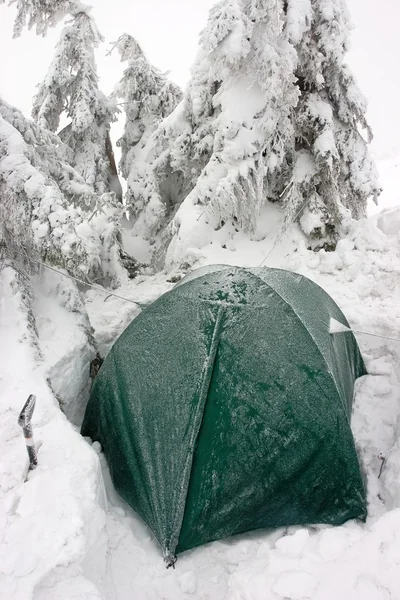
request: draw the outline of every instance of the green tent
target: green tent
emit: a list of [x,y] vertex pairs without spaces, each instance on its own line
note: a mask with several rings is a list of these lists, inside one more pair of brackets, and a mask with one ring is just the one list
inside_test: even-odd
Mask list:
[[339,308],[326,292],[304,276],[278,269],[250,269],[218,266],[194,273],[144,310],[130,325],[114,345],[95,380],[81,432],[102,444],[116,489],[150,527],[161,546],[167,561],[174,561],[175,554],[207,542],[259,528],[312,523],[340,524],[351,518],[366,518],[365,495],[350,424],[354,381],[366,371],[353,333],[329,334],[330,317],[349,325]]

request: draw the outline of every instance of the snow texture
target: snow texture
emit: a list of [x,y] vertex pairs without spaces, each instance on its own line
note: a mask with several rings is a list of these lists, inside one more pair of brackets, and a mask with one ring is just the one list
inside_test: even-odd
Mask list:
[[92,331],[88,316],[80,295],[73,282],[49,271],[43,270],[40,275],[35,281],[35,300],[33,306],[33,311],[40,347],[46,367],[48,381],[54,394],[58,399],[62,410],[71,422],[77,423],[81,422],[90,387],[89,375],[91,361],[96,357],[96,351],[92,335]]
[[[30,29],[34,27],[38,35],[45,36],[49,27],[53,27],[69,13],[73,14],[85,8],[79,1],[73,0],[52,0],[50,4],[47,0],[9,0],[10,5],[15,3],[17,7],[17,13],[14,25],[14,37],[19,37],[26,26]],[[7,0],[1,0],[2,3]]]
[[230,220],[236,228],[254,232],[260,215],[268,201],[283,205],[286,224],[298,220],[311,245],[334,244],[341,235],[340,224],[351,216],[364,217],[368,198],[376,198],[380,193],[375,166],[368,154],[367,142],[372,136],[365,119],[366,104],[345,61],[349,40],[350,19],[343,0],[290,0],[284,2],[237,0],[221,0],[211,9],[207,25],[200,36],[200,47],[183,100],[169,117],[162,122],[143,150],[143,158],[152,166],[135,183],[137,190],[151,189],[144,202],[137,205],[135,232],[142,231],[143,237],[155,236],[155,256],[169,253],[182,236],[181,226],[195,206],[199,214],[191,226],[193,238],[203,236],[204,225],[197,222],[206,220],[213,231]]
[[[133,596],[147,600],[197,598],[201,600],[277,600],[303,598],[318,600],[395,600],[399,599],[400,523],[400,343],[356,334],[370,373],[358,382],[352,426],[367,487],[369,515],[366,525],[352,522],[340,527],[299,527],[257,532],[214,543],[183,554],[174,570],[165,570],[157,545],[146,527],[115,493],[100,446],[83,440],[60,409],[60,404],[78,418],[88,380],[86,365],[97,344],[103,355],[139,310],[135,305],[89,290],[84,298],[96,340],[94,345],[76,288],[26,272],[26,261],[17,262],[14,249],[26,248],[75,274],[122,283],[120,294],[147,303],[172,287],[191,268],[217,263],[287,268],[310,277],[330,293],[354,328],[400,339],[400,228],[399,157],[379,164],[384,188],[380,211],[371,205],[372,218],[364,218],[365,200],[380,192],[362,134],[366,105],[343,61],[350,22],[342,0],[290,0],[277,4],[247,0],[226,0],[214,6],[183,102],[158,127],[142,149],[143,160],[152,162],[156,185],[138,216],[136,232],[124,232],[124,240],[149,260],[153,247],[167,253],[168,274],[142,275],[129,285],[121,273],[116,212],[107,199],[95,197],[89,183],[72,167],[71,148],[61,144],[59,137],[37,126],[4,102],[0,103],[0,207],[7,206],[7,230],[0,233],[0,600],[131,600]],[[313,232],[325,238],[326,206],[317,195],[303,210],[300,192],[321,186],[328,191],[332,182],[358,200],[352,206],[341,196],[329,215],[341,220],[340,239],[334,252],[307,250]],[[78,5],[69,1],[17,0],[16,36],[26,24],[42,34]],[[38,396],[33,425],[39,463],[37,470],[28,473],[28,459],[17,416],[30,392]],[[300,221],[301,230],[288,219],[282,233],[283,214],[279,202]],[[254,207],[260,209],[251,234],[243,231]],[[339,203],[362,220],[351,224]],[[259,173],[266,174],[267,186],[262,195]],[[243,194],[230,193],[240,181]],[[267,137],[278,126],[283,135]],[[278,4],[287,9],[285,16],[276,12]],[[286,118],[295,106],[296,121]],[[4,238],[10,255],[3,259]],[[72,400],[72,387],[81,397]],[[358,130],[348,125],[356,118]],[[304,139],[295,136],[294,124]],[[301,78],[294,77],[301,64]],[[50,391],[48,379],[59,398]]]
[[112,282],[123,282],[127,277],[121,262],[118,238],[118,222],[121,212],[113,200],[114,195],[97,196],[77,172],[68,163],[68,155],[59,137],[37,126],[26,118],[15,108],[0,100],[0,188],[2,200],[0,204],[0,226],[6,229],[2,236],[7,235],[8,249],[14,258],[26,251],[32,256],[62,268],[82,279],[88,278]]
[[[74,588],[87,591],[86,599],[100,599],[101,595],[93,584],[86,579],[83,561],[105,524],[104,500],[98,456],[92,452],[62,413],[46,382],[45,365],[39,358],[38,350],[31,341],[30,325],[25,316],[25,310],[14,270],[9,266],[0,270],[0,323],[2,344],[0,350],[1,365],[0,394],[1,431],[0,440],[0,529],[1,533],[0,556],[0,597],[5,600],[13,598],[22,600],[43,597],[37,587],[52,590],[49,596],[54,599],[62,597],[62,588],[71,599]],[[29,393],[35,393],[37,400],[32,423],[39,464],[35,471],[28,472],[28,459],[20,427],[16,424],[18,415]]]
[[[352,522],[340,527],[293,527],[286,530],[260,531],[217,542],[181,555],[175,569],[165,570],[158,547],[147,528],[115,494],[99,444],[89,445],[72,429],[46,386],[42,368],[51,368],[50,348],[56,352],[61,368],[64,351],[65,327],[39,323],[49,305],[47,299],[39,299],[36,313],[43,363],[35,357],[36,350],[27,342],[31,336],[18,297],[10,293],[11,273],[3,269],[1,303],[1,421],[1,562],[1,596],[8,600],[55,600],[69,598],[130,600],[133,594],[149,600],[185,598],[243,600],[305,598],[326,600],[367,598],[385,600],[398,597],[398,568],[400,536],[399,436],[400,344],[356,334],[370,373],[358,382],[352,424],[368,492],[369,517],[365,525]],[[220,263],[258,266],[274,246],[266,264],[298,271],[322,285],[340,306],[353,328],[400,338],[400,272],[398,258],[400,251],[400,208],[389,207],[389,198],[385,210],[350,226],[334,252],[309,252],[302,233],[294,225],[274,248],[283,213],[273,205],[267,207],[253,239],[232,227],[218,229],[207,245],[193,253],[194,266]],[[105,352],[138,310],[135,306],[91,290],[86,297],[86,304],[99,346]],[[15,419],[28,394],[36,392],[38,404],[33,423],[40,465],[25,481],[27,457],[22,436]],[[169,275],[143,275],[118,291],[134,300],[149,302],[170,288],[184,272],[176,267]],[[396,167],[383,165],[390,177],[388,187],[396,192]],[[108,496],[105,513],[99,459]],[[390,210],[392,227],[388,232],[384,217]]]
[[167,76],[151,65],[135,39],[127,34],[122,34],[115,45],[122,62],[126,62],[127,66],[120,81],[115,88],[111,98],[122,100],[125,117],[124,133],[117,143],[121,149],[120,172],[127,181],[126,205],[129,215],[135,219],[140,215],[144,206],[149,206],[148,215],[144,222],[140,219],[135,228],[145,236],[154,229],[153,222],[161,219],[166,212],[165,208],[158,200],[158,185],[153,172],[153,153],[148,153],[146,147],[158,126],[176,107],[182,96],[180,88],[168,80]]
[[67,120],[67,124],[58,134],[71,150],[70,163],[79,173],[87,185],[98,194],[114,192],[118,198],[122,199],[122,190],[119,182],[110,139],[110,125],[116,118],[117,108],[114,101],[107,98],[98,88],[98,79],[94,52],[103,39],[92,16],[83,7],[63,29],[54,56],[44,80],[39,86],[34,100],[32,114],[39,126],[54,132],[58,131],[62,114]]

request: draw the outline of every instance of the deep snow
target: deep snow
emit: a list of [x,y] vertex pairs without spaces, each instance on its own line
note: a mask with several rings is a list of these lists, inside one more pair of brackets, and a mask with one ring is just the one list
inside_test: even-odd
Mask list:
[[[10,293],[10,270],[1,271],[0,430],[0,598],[10,600],[177,600],[191,597],[203,600],[339,600],[400,600],[400,343],[356,334],[370,374],[358,381],[352,425],[367,483],[370,518],[365,525],[352,521],[340,527],[314,526],[255,532],[203,546],[180,556],[175,570],[165,569],[159,548],[148,530],[114,492],[99,444],[89,445],[64,416],[45,382],[48,376],[58,383],[58,395],[63,399],[73,397],[72,384],[83,389],[92,352],[84,337],[79,315],[54,304],[38,281],[35,314],[38,324],[41,354],[28,344],[27,324],[21,316],[18,298]],[[313,279],[332,295],[355,329],[400,339],[400,209],[389,206],[397,203],[398,159],[380,165],[386,192],[382,209],[367,220],[352,224],[334,253],[308,251],[297,227],[291,227],[274,248],[276,233],[281,217],[275,207],[266,212],[253,239],[226,227],[214,233],[205,247],[193,247],[192,262],[195,266],[219,262],[257,267],[269,253],[266,264],[295,270]],[[91,290],[84,296],[98,346],[103,354],[140,309],[135,305]],[[182,270],[175,269],[174,273],[142,276],[117,291],[121,295],[147,304],[172,287]],[[16,417],[29,393],[35,393],[38,400],[33,422],[40,466],[26,478],[28,459]],[[190,236],[185,243],[185,254],[190,248]]]

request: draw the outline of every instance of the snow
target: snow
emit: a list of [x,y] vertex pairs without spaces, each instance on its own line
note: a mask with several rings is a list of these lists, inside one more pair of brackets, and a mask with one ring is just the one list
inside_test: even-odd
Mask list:
[[336,600],[341,597],[350,600],[368,599],[375,600],[387,600],[397,598],[398,584],[397,561],[399,557],[400,528],[399,524],[400,510],[394,510],[378,520],[370,529],[351,524],[338,528],[326,529],[308,537],[307,541],[301,549],[296,549],[296,534],[287,536],[286,545],[282,550],[278,545],[265,556],[254,560],[238,569],[231,578],[229,600],[270,600],[311,598],[315,600]]
[[132,224],[126,221],[128,227],[124,227],[121,231],[122,241],[123,246],[125,250],[130,256],[134,256],[140,263],[149,264],[151,260],[151,249],[150,245],[148,241],[143,239],[143,237],[138,235],[132,235],[131,228],[132,230]]
[[[276,204],[267,204],[261,211],[253,234],[245,233],[231,220],[224,223],[190,195],[177,213],[170,232],[173,237],[167,253],[167,272],[152,275],[149,269],[129,283],[125,279],[116,292],[129,302],[88,289],[83,306],[76,288],[61,276],[42,271],[33,278],[35,296],[32,308],[37,334],[33,334],[23,307],[25,301],[15,284],[16,273],[0,262],[0,598],[6,600],[179,600],[191,597],[201,600],[398,600],[400,596],[400,341],[400,231],[399,157],[379,163],[384,190],[379,207],[370,206],[370,217],[353,224],[344,219],[342,239],[334,252],[308,250],[305,236],[296,225],[283,225],[282,212]],[[148,529],[115,492],[100,445],[81,438],[78,427],[88,392],[89,365],[95,354],[92,332],[100,355],[104,357],[115,340],[142,309],[135,302],[146,304],[155,300],[192,268],[218,263],[255,266],[262,264],[286,268],[310,277],[330,293],[342,309],[354,329],[385,337],[357,336],[369,373],[357,383],[352,427],[368,491],[369,518],[365,524],[350,522],[340,527],[312,526],[253,532],[197,548],[180,556],[175,569],[166,570],[158,547]],[[32,228],[37,239],[47,238],[49,222],[54,238],[61,238],[66,257],[77,240],[86,247],[92,262],[113,261],[113,255],[101,256],[100,243],[112,245],[112,220],[99,211],[88,226],[75,210],[64,208],[59,192],[48,184],[46,175],[31,164],[26,142],[12,125],[2,125],[3,142],[13,153],[2,160],[1,173],[10,188],[21,186],[29,200],[41,196],[47,190]],[[235,136],[252,152],[251,119],[265,102],[257,84],[251,84],[244,76],[220,90],[214,108],[223,107],[224,146],[234,163],[239,157]],[[39,462],[37,469],[28,473],[28,459],[17,416],[29,393],[37,395],[33,427]],[[316,143],[318,152],[335,154],[331,131],[332,111],[329,104],[314,98],[307,107],[324,128]],[[296,44],[308,26],[310,0],[290,0],[289,35]],[[248,51],[245,29],[222,30],[231,59],[239,61]],[[125,228],[122,235],[125,248],[146,263],[151,258],[150,242]],[[314,177],[315,165],[305,151],[298,156],[295,175],[304,182]],[[318,216],[305,210],[300,219],[305,233],[320,225]],[[177,146],[184,144],[186,124],[180,107],[171,120],[182,135]],[[327,18],[340,3],[326,0],[320,4]],[[204,99],[193,93],[194,117],[204,108]],[[218,30],[209,35],[209,49],[216,47]],[[220,171],[215,170],[208,182],[219,185]],[[150,201],[148,219],[155,215],[159,205]],[[75,180],[70,184],[81,194],[84,184]],[[236,19],[237,2],[231,2],[232,22]],[[203,142],[210,145],[214,137],[206,130]],[[73,234],[61,225],[73,219]],[[348,335],[332,324],[332,335]],[[243,160],[243,173],[251,167]],[[351,177],[359,177],[356,164]],[[227,181],[233,172],[227,168]]]
[[[27,329],[16,297],[8,291],[13,274],[3,268],[0,325],[2,333],[0,395],[1,426],[0,499],[0,597],[9,600],[130,600],[132,595],[147,600],[196,598],[200,600],[280,600],[287,599],[338,600],[386,600],[399,598],[400,522],[400,344],[393,341],[356,334],[370,374],[358,381],[352,426],[368,487],[369,517],[366,524],[350,522],[340,527],[313,526],[254,532],[199,547],[180,556],[175,569],[166,570],[158,547],[145,525],[116,494],[99,444],[89,445],[63,415],[45,380],[51,374],[58,387],[58,396],[71,399],[78,387],[85,387],[84,363],[90,358],[83,314],[71,312],[74,297],[67,293],[64,302],[54,300],[60,276],[45,274],[36,283],[35,313],[40,347],[38,351],[27,343]],[[283,218],[277,206],[270,204],[261,216],[253,239],[229,225],[208,230],[208,243],[192,248],[193,266],[221,263],[258,266],[273,248],[265,264],[289,268],[307,275],[325,288],[339,304],[353,328],[400,339],[400,239],[399,234],[400,208],[390,207],[348,227],[348,231],[335,252],[310,252],[297,226],[290,226],[276,244],[276,235]],[[104,356],[115,339],[141,310],[137,305],[91,290],[85,292],[86,306],[100,353]],[[186,270],[176,265],[170,274],[142,275],[117,290],[120,295],[142,303],[150,303],[172,286]],[[27,476],[27,455],[16,416],[29,393],[35,393],[39,402],[32,421],[38,451],[39,467]],[[183,223],[199,218],[195,204],[184,218]]]
[[[0,100],[0,172],[3,201],[0,206],[1,212],[0,218],[6,220],[10,235],[16,246],[26,243],[30,248],[34,243],[34,252],[47,260],[53,254],[53,263],[75,270],[81,276],[97,277],[106,271],[108,277],[122,282],[124,275],[118,254],[119,246],[116,239],[118,231],[117,221],[120,210],[114,206],[108,195],[96,196],[72,167],[66,165],[59,138],[48,131],[41,130],[33,122],[28,120],[15,108]],[[84,206],[77,207],[73,202],[77,191]]]
[[288,4],[287,15],[287,29],[289,38],[294,45],[300,43],[302,37],[308,28],[308,24],[312,18],[312,8],[310,0],[293,0]]
[[[46,383],[45,364],[40,358],[40,351],[29,343],[30,336],[27,322],[21,310],[21,295],[15,291],[15,273],[9,266],[0,270],[0,324],[1,332],[0,363],[1,367],[0,386],[0,538],[0,598],[5,600],[16,599],[47,598],[41,594],[41,586],[51,589],[51,599],[63,598],[61,591],[70,577],[72,586],[95,590],[95,585],[86,579],[83,561],[104,526],[105,518],[99,460],[61,412],[57,402]],[[36,470],[28,473],[28,459],[20,427],[16,424],[18,415],[29,393],[35,393],[37,400],[32,422],[39,463]],[[97,593],[84,597],[99,600],[102,596]]]
[[[34,305],[35,320],[48,377],[52,390],[59,399],[64,412],[72,422],[80,422],[88,396],[89,390],[88,385],[90,365],[96,354],[94,347],[88,338],[88,332],[89,324],[73,304],[68,296],[68,288],[72,292],[73,286],[69,281],[65,284],[63,278],[51,272],[43,270],[36,287],[37,294]],[[55,292],[61,283],[68,286],[64,291],[64,306],[56,297]]]
[[342,333],[349,331],[349,328],[336,320],[332,318],[330,320],[330,325],[329,329],[331,334]]
[[232,127],[232,124],[237,122],[236,134],[242,123],[247,127],[251,127],[254,116],[258,114],[265,106],[266,102],[262,90],[259,85],[248,76],[243,75],[227,83],[226,87],[221,88],[221,92],[217,93],[214,102],[215,106],[221,105],[223,111],[223,119],[226,123],[222,122],[220,127]]
[[[138,169],[138,177],[128,182],[139,218],[134,228],[136,235],[145,230],[144,237],[153,238],[155,255],[166,255],[167,267],[174,263],[191,264],[201,258],[196,249],[207,244],[221,222],[234,221],[243,229],[252,230],[266,197],[284,206],[288,214],[296,215],[302,204],[307,204],[299,224],[311,241],[331,242],[344,217],[363,215],[367,199],[379,194],[374,164],[369,157],[364,139],[359,134],[356,124],[370,133],[364,118],[365,103],[344,60],[348,42],[349,18],[342,2],[326,1],[311,5],[310,0],[292,0],[285,4],[287,18],[280,14],[279,6],[268,3],[225,0],[216,4],[200,39],[201,48],[181,104],[147,141],[146,150],[147,156],[156,157],[150,169]],[[202,205],[209,227],[205,227],[199,213],[193,221],[194,205]],[[309,82],[312,90],[295,82]],[[325,20],[330,13],[335,24]]]
[[197,588],[197,580],[196,575],[194,571],[187,571],[179,577],[179,581],[182,592],[186,593],[191,594],[195,593]]
[[314,229],[320,227],[322,232],[325,227],[321,214],[314,213],[309,210],[306,206],[304,210],[303,210],[299,220],[301,224],[302,229],[305,233],[309,235]]
[[400,157],[396,157],[394,158],[380,161],[379,166],[379,170],[381,178],[381,182],[383,185],[383,190],[379,200],[378,206],[371,202],[368,207],[370,214],[375,214],[382,211],[382,209],[391,207],[394,205],[400,205],[400,188],[399,184],[400,164]]
[[[12,273],[2,270],[0,403],[0,597],[8,600],[131,600],[133,594],[145,600],[177,600],[191,597],[203,600],[384,600],[398,597],[400,556],[400,343],[357,334],[370,374],[357,383],[353,428],[368,488],[369,518],[366,524],[351,522],[340,527],[292,527],[275,531],[255,531],[232,539],[222,540],[180,555],[175,570],[166,570],[158,547],[150,532],[115,492],[99,443],[90,447],[61,412],[45,381],[49,377],[57,395],[72,406],[73,396],[86,394],[88,360],[94,355],[86,336],[83,313],[73,312],[73,292],[67,293],[64,302],[54,299],[61,276],[44,273],[35,281],[36,297],[34,305],[40,347],[37,352],[27,342],[26,326],[18,308],[18,298],[8,292]],[[191,256],[192,267],[218,263],[258,266],[269,253],[266,265],[293,269],[313,279],[328,291],[342,308],[353,328],[400,339],[400,208],[390,206],[390,198],[381,212],[350,226],[335,252],[308,251],[304,236],[296,226],[290,226],[277,241],[283,215],[276,205],[267,205],[252,237],[228,223],[215,231],[197,204],[188,209],[182,218],[180,234],[186,231],[185,254],[180,255],[178,246],[170,274],[142,275],[118,289],[118,295],[147,304],[172,287],[189,266],[180,265],[179,256]],[[111,345],[141,308],[92,289],[85,293],[86,306],[99,350],[104,357]],[[32,421],[40,466],[27,476],[27,455],[16,416],[29,393],[36,393],[38,405]],[[204,238],[189,225],[200,217]],[[394,190],[393,164],[385,171]],[[138,238],[134,242],[139,247],[146,247]]]

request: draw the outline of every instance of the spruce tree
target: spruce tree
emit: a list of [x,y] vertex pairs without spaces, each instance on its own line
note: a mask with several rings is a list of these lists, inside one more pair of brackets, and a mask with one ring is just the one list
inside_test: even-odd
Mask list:
[[28,256],[59,268],[63,268],[81,279],[117,283],[125,280],[126,275],[120,261],[121,253],[119,242],[118,223],[121,209],[116,205],[112,194],[97,195],[83,179],[65,160],[65,152],[58,136],[41,128],[27,119],[15,108],[0,99],[0,221],[3,233],[3,245],[7,246],[9,258],[24,266]]
[[[19,37],[26,26],[30,29],[35,27],[37,35],[45,36],[49,27],[53,27],[68,14],[73,14],[85,7],[79,1],[73,0],[9,0],[8,5],[16,5],[17,11],[14,26],[14,37]],[[7,0],[0,0],[0,4],[6,2]]]
[[284,6],[285,34],[297,53],[296,85],[299,90],[299,99],[295,113],[295,146],[285,161],[289,165],[294,165],[290,189],[284,200],[287,215],[292,218],[305,202],[305,208],[300,217],[300,224],[304,232],[313,239],[337,240],[341,221],[346,212],[354,218],[364,217],[368,198],[376,200],[380,192],[375,166],[369,155],[367,145],[372,139],[372,133],[365,116],[367,105],[345,60],[345,55],[349,48],[350,18],[344,0],[309,0],[300,4],[290,0]]
[[372,135],[365,119],[366,104],[345,61],[351,23],[343,0],[223,0],[211,9],[208,23],[200,37],[200,48],[182,104],[159,128],[148,151],[157,157],[152,166],[156,182],[157,202],[166,207],[170,202],[171,194],[167,197],[164,191],[180,181],[173,195],[178,206],[181,202],[180,189],[187,190],[183,205],[170,227],[171,236],[179,230],[186,206],[198,204],[216,227],[232,218],[237,226],[252,230],[262,205],[268,201],[282,204],[288,223],[297,220],[312,244],[334,244],[340,234],[341,222],[346,215],[357,218],[365,214],[367,199],[377,197],[379,191],[374,164],[368,154],[367,145]]
[[[122,207],[101,180],[110,181],[109,172],[113,158],[109,134],[110,114],[114,115],[114,108],[96,88],[97,82],[90,44],[98,37],[94,26],[80,32],[82,45],[76,49],[82,59],[81,68],[73,68],[79,63],[79,56],[74,55],[75,63],[67,65],[64,73],[55,71],[54,84],[60,83],[60,77],[66,76],[70,87],[62,91],[71,95],[61,98],[60,90],[43,94],[42,127],[25,118],[21,112],[0,99],[0,284],[7,302],[12,305],[21,341],[31,347],[35,360],[42,359],[35,311],[37,294],[54,297],[58,304],[69,311],[74,328],[82,345],[79,354],[82,364],[82,371],[77,373],[70,391],[62,397],[56,369],[47,373],[47,381],[68,417],[78,420],[88,389],[89,363],[97,354],[90,323],[78,284],[70,276],[85,282],[116,285],[127,282],[126,257],[120,246],[119,221]],[[44,35],[48,26],[53,26],[69,12],[77,25],[85,20],[86,8],[78,2],[68,1],[16,0],[18,12],[13,35],[18,36],[26,24]],[[67,127],[63,135],[70,147],[55,133],[59,126],[59,104],[69,110],[72,95],[76,101],[74,117],[70,124],[80,122],[80,127],[73,127],[74,138]],[[93,157],[79,157],[79,145],[86,142]],[[97,111],[91,124],[87,109],[89,105]],[[91,34],[86,53],[83,47],[85,33]],[[73,167],[87,163],[81,174]],[[56,271],[64,270],[66,277],[54,272],[54,266]],[[70,358],[66,354],[65,363],[67,369]],[[88,125],[86,132],[83,125],[86,117]],[[100,151],[95,148],[98,140]]]
[[40,126],[54,132],[58,131],[62,113],[70,122],[58,134],[71,150],[70,163],[97,194],[113,191],[121,200],[122,192],[117,173],[109,135],[111,122],[115,120],[116,107],[114,102],[110,100],[99,90],[94,51],[102,39],[94,21],[88,12],[82,10],[64,27],[52,61],[45,79],[40,85],[34,101],[32,116]]
[[[125,114],[125,123],[123,135],[117,143],[121,150],[120,170],[122,175],[127,181],[126,206],[131,216],[137,218],[145,205],[151,204],[157,220],[161,217],[152,201],[157,197],[156,184],[152,168],[154,155],[147,153],[147,145],[150,141],[152,135],[161,121],[170,115],[182,97],[182,93],[179,87],[168,80],[167,76],[151,65],[138,43],[133,37],[124,33],[115,44],[122,61],[128,63],[121,79],[114,91],[113,97],[120,100]],[[164,207],[160,205],[161,212],[164,213]],[[151,230],[151,220],[147,224]]]
[[[77,373],[69,397],[58,395],[60,382],[57,377],[57,370],[48,372],[46,378],[69,418],[74,418],[85,397],[89,373],[87,363],[95,357],[96,351],[90,324],[79,286],[68,274],[90,283],[94,279],[100,283],[119,283],[127,281],[126,273],[121,264],[117,222],[118,210],[98,213],[95,205],[99,200],[104,208],[105,202],[94,195],[90,188],[70,166],[64,163],[59,138],[48,131],[43,130],[27,119],[16,109],[0,100],[0,287],[8,305],[13,304],[17,326],[15,332],[26,346],[30,348],[37,362],[42,359],[40,333],[36,316],[36,301],[39,293],[50,297],[70,312],[72,322],[81,342],[82,371]],[[73,205],[72,198],[76,194],[87,199],[88,211]],[[63,272],[65,277],[48,268]],[[66,351],[66,365],[70,360]]]

